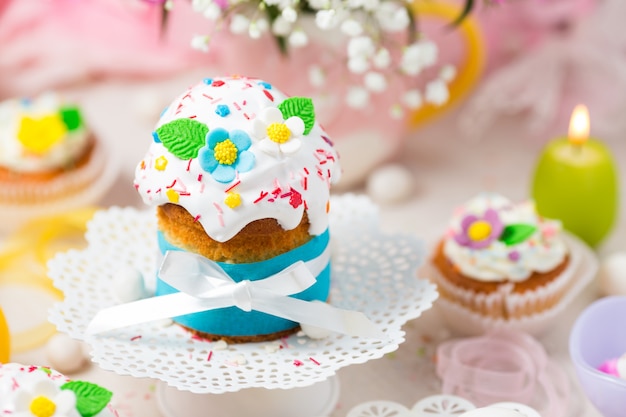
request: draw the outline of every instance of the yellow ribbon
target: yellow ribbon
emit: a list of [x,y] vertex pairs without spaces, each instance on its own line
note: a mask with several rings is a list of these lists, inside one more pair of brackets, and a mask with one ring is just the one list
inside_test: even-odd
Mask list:
[[[0,291],[2,286],[8,284],[34,287],[47,293],[57,300],[62,300],[62,292],[54,287],[52,281],[47,275],[46,262],[58,252],[85,246],[84,235],[87,223],[93,216],[97,208],[93,207],[86,207],[56,215],[37,218],[25,224],[7,238],[0,253]],[[55,327],[47,321],[24,331],[10,333],[11,353],[18,353],[38,347],[47,341],[56,331]]]
[[[414,128],[427,121],[431,120],[436,116],[441,115],[455,105],[469,93],[476,84],[484,70],[486,58],[485,45],[482,33],[476,20],[469,14],[459,26],[449,29],[459,32],[464,42],[465,58],[458,69],[456,77],[449,85],[449,99],[445,104],[437,106],[426,102],[422,107],[411,114],[409,118],[409,125]],[[416,16],[435,17],[450,23],[461,13],[459,6],[431,0],[415,0],[413,4],[413,10]]]

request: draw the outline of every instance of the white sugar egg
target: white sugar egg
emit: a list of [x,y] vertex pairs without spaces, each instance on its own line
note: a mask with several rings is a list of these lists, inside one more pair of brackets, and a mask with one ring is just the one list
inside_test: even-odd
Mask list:
[[409,169],[400,164],[387,164],[374,170],[367,180],[366,188],[369,196],[374,200],[380,203],[393,203],[400,202],[409,198],[413,192],[414,186],[414,181],[413,176]]
[[46,347],[46,353],[48,362],[52,368],[64,374],[70,374],[80,371],[88,362],[87,358],[84,352],[82,343],[63,333],[57,333],[48,340]]
[[617,252],[608,256],[601,262],[599,271],[598,280],[601,291],[606,295],[626,295],[626,252]]

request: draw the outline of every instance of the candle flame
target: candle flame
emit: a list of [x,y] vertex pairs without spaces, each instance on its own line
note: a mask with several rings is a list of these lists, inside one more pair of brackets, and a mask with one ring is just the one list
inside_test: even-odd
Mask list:
[[588,139],[590,128],[589,112],[585,105],[577,105],[573,110],[569,126],[569,134],[568,136],[571,143],[578,144],[583,144]]

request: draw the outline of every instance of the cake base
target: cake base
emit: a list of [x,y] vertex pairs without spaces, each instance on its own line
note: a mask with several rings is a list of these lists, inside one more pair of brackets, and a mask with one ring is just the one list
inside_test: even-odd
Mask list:
[[252,388],[235,392],[219,394],[195,394],[169,387],[164,383],[159,383],[156,392],[157,404],[164,417],[204,417],[208,415],[215,417],[239,417],[244,416],[267,417],[317,417],[330,415],[336,406],[339,398],[340,386],[337,375],[306,387],[293,388],[288,390],[278,389]]

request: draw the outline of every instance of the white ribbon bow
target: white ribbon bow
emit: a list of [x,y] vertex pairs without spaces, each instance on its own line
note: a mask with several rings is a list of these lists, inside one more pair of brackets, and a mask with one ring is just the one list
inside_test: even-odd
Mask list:
[[159,272],[160,279],[181,292],[145,299],[104,309],[97,313],[86,329],[86,334],[92,335],[123,327],[215,309],[235,306],[244,311],[257,311],[303,324],[314,326],[349,335],[384,339],[384,335],[363,313],[336,308],[326,303],[305,301],[288,296],[299,293],[315,284],[317,275],[325,268],[329,260],[329,252],[328,248],[319,256],[307,262],[299,261],[276,274],[260,280],[235,282],[213,261],[199,255],[180,251],[167,251]]

